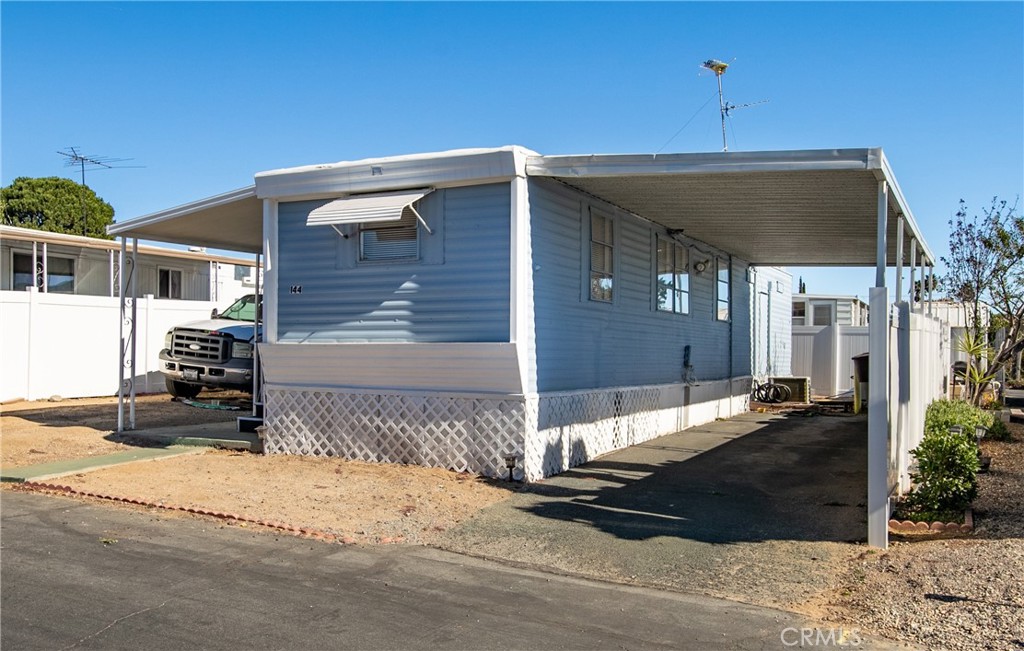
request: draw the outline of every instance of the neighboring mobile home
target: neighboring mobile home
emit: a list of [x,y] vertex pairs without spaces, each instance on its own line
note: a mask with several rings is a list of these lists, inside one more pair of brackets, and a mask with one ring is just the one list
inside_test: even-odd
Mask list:
[[[93,296],[117,296],[120,244],[116,241],[0,225],[0,290],[21,291],[34,285],[39,292]],[[254,291],[255,283],[254,271],[255,263],[200,251],[183,251],[162,247],[139,245],[137,260],[137,296],[152,295],[158,299],[212,301],[225,308],[240,296]]]
[[807,326],[868,326],[868,304],[855,296],[815,295],[798,293],[792,295],[792,326],[796,327]]
[[[440,466],[503,475],[506,456],[517,464],[516,476],[537,480],[615,449],[746,410],[753,376],[786,373],[791,304],[789,275],[769,265],[807,264],[890,265],[896,258],[896,219],[886,222],[886,211],[906,216],[907,233],[918,233],[881,150],[610,156],[541,156],[517,146],[363,160],[258,173],[255,185],[113,226],[111,233],[264,253],[266,273],[262,362],[266,450]],[[852,242],[841,253],[812,246],[840,235]],[[875,247],[879,220],[894,245]],[[755,343],[766,329],[774,335],[761,348]]]

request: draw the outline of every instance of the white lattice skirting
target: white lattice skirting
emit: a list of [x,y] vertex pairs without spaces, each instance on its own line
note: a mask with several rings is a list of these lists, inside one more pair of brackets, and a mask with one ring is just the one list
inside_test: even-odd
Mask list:
[[561,472],[605,453],[747,410],[749,377],[688,387],[676,384],[574,391],[525,396],[484,397],[449,394],[370,393],[339,389],[304,389],[267,386],[265,398],[265,450],[270,453],[335,456],[372,462],[401,463],[446,468],[495,476],[507,475],[503,457],[513,452],[522,461],[515,476],[532,481]]

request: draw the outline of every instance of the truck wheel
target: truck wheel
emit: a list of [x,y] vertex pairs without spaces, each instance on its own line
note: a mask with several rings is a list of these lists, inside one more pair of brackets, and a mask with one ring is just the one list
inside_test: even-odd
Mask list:
[[200,386],[176,381],[169,378],[165,378],[165,383],[167,390],[173,397],[178,398],[191,399],[196,397],[203,388]]

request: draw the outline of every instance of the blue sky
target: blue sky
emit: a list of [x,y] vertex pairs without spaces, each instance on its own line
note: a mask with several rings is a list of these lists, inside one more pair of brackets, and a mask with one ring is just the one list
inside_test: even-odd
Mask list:
[[[736,112],[731,122],[730,151],[882,146],[926,237],[937,254],[945,253],[947,224],[961,197],[978,210],[995,195],[1011,199],[1024,193],[1024,3],[453,3],[45,3],[4,1],[0,6],[2,96],[0,180],[4,186],[19,176],[75,175],[56,152],[71,145],[93,155],[129,158],[142,167],[87,172],[87,181],[124,220],[250,184],[255,171],[367,157],[515,143],[547,154],[718,151],[721,147],[716,99],[697,111],[716,91],[714,76],[699,74],[699,62],[713,56],[733,63],[724,80],[727,99],[737,104],[767,99],[771,102]],[[873,270],[794,270],[814,293],[866,294]],[[667,146],[666,142],[696,112],[694,120]]]

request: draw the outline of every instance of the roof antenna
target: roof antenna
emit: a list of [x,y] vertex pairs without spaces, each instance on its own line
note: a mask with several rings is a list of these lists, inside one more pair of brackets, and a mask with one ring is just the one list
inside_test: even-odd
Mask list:
[[81,171],[81,183],[80,196],[82,212],[82,236],[88,236],[85,196],[85,173],[87,164],[91,170],[108,169],[127,167],[143,167],[141,166],[132,166],[114,165],[115,163],[126,162],[134,159],[126,159],[86,155],[79,152],[77,147],[68,147],[66,151],[56,152],[66,158],[65,167],[79,167]]
[[726,131],[726,118],[729,117],[732,110],[753,106],[765,103],[771,100],[766,99],[756,102],[737,105],[728,103],[724,99],[722,84],[722,77],[726,70],[730,64],[724,62],[716,59],[708,59],[699,66],[713,72],[716,76],[718,84],[718,92],[720,103],[720,109],[723,144],[723,151],[727,153],[728,149]]

